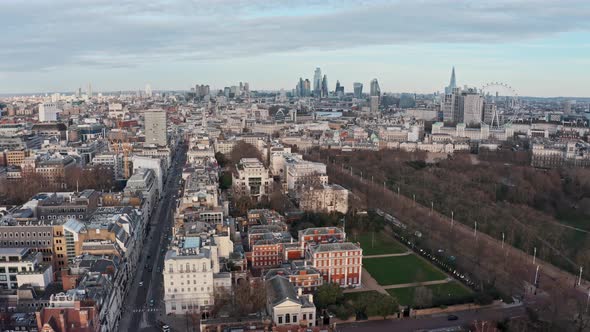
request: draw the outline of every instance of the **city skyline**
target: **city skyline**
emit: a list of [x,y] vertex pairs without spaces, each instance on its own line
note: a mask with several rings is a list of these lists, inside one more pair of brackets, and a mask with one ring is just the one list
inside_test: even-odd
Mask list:
[[557,1],[475,4],[464,2],[423,2],[419,4],[377,1],[367,5],[359,1],[331,2],[306,1],[299,3],[282,2],[275,6],[258,0],[245,4],[229,0],[212,3],[206,1],[146,3],[130,0],[116,6],[100,1],[89,1],[82,7],[76,2],[68,0],[48,3],[43,1],[5,1],[0,4],[0,17],[6,25],[0,57],[0,93],[38,93],[76,90],[91,82],[95,91],[141,90],[149,82],[154,90],[187,90],[197,82],[205,82],[213,87],[224,87],[232,82],[249,81],[253,90],[291,90],[299,77],[313,79],[313,69],[319,66],[332,82],[338,81],[351,93],[353,82],[363,82],[367,88],[372,78],[377,78],[382,91],[428,93],[442,91],[447,84],[452,66],[457,67],[457,85],[481,86],[488,82],[499,81],[511,84],[521,95],[546,97],[553,96],[587,97],[588,75],[579,69],[590,64],[585,56],[590,50],[590,45],[585,39],[590,26],[585,18],[590,14],[590,5],[583,1],[570,1],[567,7]]

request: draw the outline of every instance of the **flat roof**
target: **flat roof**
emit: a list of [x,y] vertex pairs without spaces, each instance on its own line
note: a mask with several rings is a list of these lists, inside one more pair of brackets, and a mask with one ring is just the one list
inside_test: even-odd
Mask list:
[[199,237],[185,237],[185,240],[183,248],[188,249],[196,248],[200,248],[201,238]]
[[10,247],[8,248],[0,248],[0,256],[23,256],[27,254],[28,248],[18,248]]

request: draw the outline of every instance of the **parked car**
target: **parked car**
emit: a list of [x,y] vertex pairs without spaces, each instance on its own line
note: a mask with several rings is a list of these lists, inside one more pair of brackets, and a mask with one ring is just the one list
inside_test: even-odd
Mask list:
[[458,320],[458,316],[454,315],[448,315],[447,318],[448,321],[453,321]]

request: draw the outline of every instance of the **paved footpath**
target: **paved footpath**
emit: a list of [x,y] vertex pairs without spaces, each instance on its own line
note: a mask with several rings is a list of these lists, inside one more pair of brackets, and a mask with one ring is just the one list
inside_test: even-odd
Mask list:
[[391,257],[395,257],[406,256],[412,254],[412,251],[406,251],[408,252],[400,253],[387,254],[373,255],[365,255],[364,254],[363,259],[370,258],[378,258]]
[[405,288],[409,287],[426,286],[432,285],[443,284],[450,282],[452,279],[447,278],[447,279],[431,281],[422,282],[418,282],[401,284],[382,286],[385,289],[390,289]]

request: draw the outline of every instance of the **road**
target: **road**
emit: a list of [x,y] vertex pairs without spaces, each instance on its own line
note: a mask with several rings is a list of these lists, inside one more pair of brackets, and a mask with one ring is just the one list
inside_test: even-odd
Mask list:
[[359,332],[368,331],[373,332],[388,331],[405,332],[434,329],[447,328],[470,325],[476,321],[500,321],[506,318],[513,318],[525,315],[525,310],[523,306],[517,306],[502,308],[490,308],[457,312],[452,313],[459,318],[453,321],[449,321],[446,314],[441,314],[419,318],[408,318],[396,320],[389,320],[369,321],[354,323],[342,324],[337,326],[337,332]]
[[[124,307],[124,311],[118,331],[159,331],[159,315],[165,315],[165,306],[163,300],[163,277],[162,272],[165,251],[169,243],[168,239],[170,235],[177,194],[182,173],[182,169],[186,158],[186,145],[181,145],[174,157],[164,188],[162,197],[150,220],[150,231],[147,235],[136,275],[130,287]],[[153,298],[154,305],[149,304]],[[143,282],[143,286],[139,286],[140,282]]]

